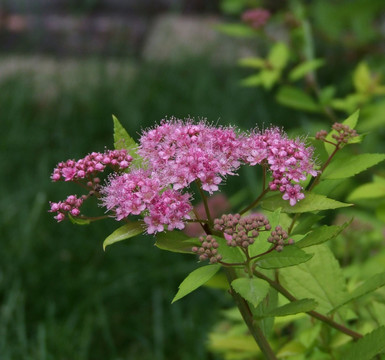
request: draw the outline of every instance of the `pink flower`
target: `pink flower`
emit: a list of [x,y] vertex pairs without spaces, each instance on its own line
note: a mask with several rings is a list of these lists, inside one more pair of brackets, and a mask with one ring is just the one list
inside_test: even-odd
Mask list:
[[183,229],[185,226],[183,220],[190,219],[189,212],[192,211],[192,206],[190,202],[190,193],[182,194],[173,190],[165,190],[160,196],[156,197],[148,207],[149,211],[149,215],[144,218],[145,223],[148,225],[147,232],[151,234],[158,231],[164,231],[163,226],[166,225],[169,231],[176,229]]
[[266,24],[269,19],[271,15],[269,11],[265,9],[261,8],[254,8],[256,9],[252,9],[245,11],[242,15],[242,21],[246,22],[248,24],[255,29],[258,29],[262,27]]
[[290,139],[278,128],[265,129],[264,133],[254,132],[249,135],[242,144],[244,162],[251,165],[260,164],[265,161],[267,164],[273,179],[269,185],[270,190],[285,193],[283,200],[290,200],[290,204],[294,206],[298,200],[304,199],[304,195],[301,193],[302,187],[299,185],[293,185],[293,183],[298,183],[306,179],[308,175],[317,176],[317,172],[314,168],[313,153],[313,149],[307,146],[299,139],[294,140]]
[[195,125],[191,119],[181,120],[173,118],[168,121],[162,121],[160,125],[143,133],[140,140],[139,153],[147,162],[151,171],[156,174],[163,182],[173,185],[174,190],[184,189],[192,182],[198,180],[202,183],[202,188],[210,193],[218,190],[218,186],[226,175],[233,175],[240,165],[240,138],[232,127],[223,127],[217,128],[202,121]]
[[101,189],[101,194],[105,196],[102,199],[102,204],[109,210],[114,210],[116,219],[119,221],[131,214],[138,215],[144,211],[155,196],[157,196],[161,188],[158,180],[149,177],[149,172],[142,170],[135,170],[130,173],[126,173],[121,175],[111,177],[108,185]]
[[107,209],[115,212],[115,216],[118,221],[130,215],[134,215],[145,214],[144,221],[147,226],[147,232],[150,234],[164,230],[166,224],[169,230],[178,229],[184,229],[184,220],[190,219],[189,213],[192,209],[189,194],[182,194],[174,190],[168,189],[162,192],[162,187],[158,178],[151,177],[151,172],[140,169],[119,176],[111,177],[108,184],[101,191],[103,196],[102,203]]
[[297,201],[301,200],[306,196],[302,193],[301,192],[302,188],[301,186],[297,184],[293,186],[289,184],[290,185],[286,185],[284,195],[281,197],[285,200],[289,200],[290,201],[290,205],[293,206],[297,203]]

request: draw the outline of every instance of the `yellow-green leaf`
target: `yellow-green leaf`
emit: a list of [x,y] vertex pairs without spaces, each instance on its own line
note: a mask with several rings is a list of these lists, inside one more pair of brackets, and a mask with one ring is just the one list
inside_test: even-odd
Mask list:
[[254,307],[258,306],[266,296],[269,290],[269,284],[265,281],[260,279],[252,278],[239,278],[231,281],[231,287],[240,295],[246,300],[251,303]]
[[179,286],[179,290],[171,302],[173,303],[187,295],[198,288],[204,284],[210,279],[217,273],[221,266],[217,264],[213,265],[209,265],[203,266],[194,270],[187,276]]
[[321,112],[322,110],[319,104],[317,104],[313,98],[309,95],[301,90],[291,86],[282,86],[279,90],[276,96],[277,102],[288,107],[311,112]]
[[324,65],[325,61],[322,59],[312,59],[314,60],[309,60],[302,63],[293,68],[289,74],[289,79],[292,81],[296,81],[317,69],[322,66]]
[[263,208],[272,211],[280,206],[282,208],[281,212],[292,213],[300,213],[333,209],[352,206],[353,204],[344,203],[326,197],[326,196],[313,193],[305,192],[305,198],[299,201],[295,206],[291,206],[288,201],[282,199],[282,194],[277,194],[263,200],[261,204]]
[[104,240],[103,245],[103,249],[105,250],[107,246],[117,242],[131,238],[140,234],[144,231],[143,223],[139,221],[136,222],[128,223],[122,226],[116,230]]
[[345,157],[333,160],[322,175],[322,179],[341,179],[350,177],[360,173],[365,170],[377,164],[385,159],[385,154],[360,154],[352,156]]

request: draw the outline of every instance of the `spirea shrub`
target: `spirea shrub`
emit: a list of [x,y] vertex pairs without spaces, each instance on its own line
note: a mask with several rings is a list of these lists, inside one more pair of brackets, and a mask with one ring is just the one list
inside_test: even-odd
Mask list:
[[[336,237],[350,224],[350,220],[341,225],[318,226],[319,212],[353,205],[335,200],[315,191],[326,179],[347,178],[361,172],[385,159],[384,154],[364,154],[367,163],[336,160],[336,155],[348,145],[358,143],[363,139],[354,129],[358,119],[358,111],[342,123],[335,123],[330,131],[322,130],[313,137],[289,138],[282,129],[271,127],[262,130],[254,129],[244,132],[233,126],[217,126],[205,121],[167,119],[142,132],[137,145],[114,117],[114,150],[107,150],[103,153],[93,152],[79,160],[68,160],[57,165],[51,177],[53,181],[73,182],[80,185],[83,193],[69,195],[64,201],[50,202],[50,209],[58,223],[68,218],[74,223],[83,224],[110,217],[122,225],[104,241],[104,246],[145,233],[155,236],[155,244],[162,249],[175,252],[196,254],[199,263],[207,263],[194,271],[183,281],[173,301],[177,301],[222,272],[226,275],[228,289],[251,335],[265,358],[274,359],[282,344],[272,336],[266,321],[274,317],[304,313],[353,340],[337,351],[337,358],[352,359],[349,354],[365,349],[374,356],[385,347],[385,327],[379,327],[364,337],[358,325],[349,326],[344,306],[385,284],[385,272],[349,293],[346,289],[338,264],[330,251],[323,243]],[[225,189],[225,179],[238,175],[243,166],[260,167],[262,175],[260,195],[248,202],[246,198],[230,212],[214,218],[210,204],[210,196]],[[84,214],[81,207],[90,197],[97,198],[101,215],[93,218]],[[183,231],[189,222],[201,225],[201,236],[190,237]],[[323,156],[315,153],[311,143],[324,143]],[[205,215],[200,215],[194,207],[199,198],[203,203]],[[330,290],[325,289],[325,280],[319,281],[320,275],[329,282]],[[281,305],[277,303],[278,295],[287,300]],[[298,268],[291,275],[289,270]],[[319,269],[326,269],[323,275]]]

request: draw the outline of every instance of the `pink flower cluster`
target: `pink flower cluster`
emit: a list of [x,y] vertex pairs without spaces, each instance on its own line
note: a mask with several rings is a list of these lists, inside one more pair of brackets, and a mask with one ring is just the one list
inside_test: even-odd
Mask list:
[[287,138],[280,129],[276,128],[266,129],[263,133],[251,133],[242,143],[244,162],[253,165],[260,164],[264,161],[266,161],[272,174],[273,180],[269,183],[270,190],[275,191],[277,190],[283,193],[283,200],[290,200],[290,205],[294,206],[296,202],[304,198],[302,191],[302,187],[297,183],[306,179],[307,175],[317,176],[317,172],[314,168],[314,163],[312,159],[313,153],[313,149],[307,146],[299,139],[293,140]]
[[83,196],[79,198],[75,195],[69,195],[66,200],[57,202],[58,203],[50,202],[50,208],[49,212],[57,213],[57,215],[53,217],[59,222],[63,221],[66,217],[66,214],[69,213],[73,216],[75,217],[80,215],[80,211],[79,209],[83,203],[85,197]]
[[168,230],[184,228],[184,221],[190,218],[189,214],[192,210],[189,193],[179,192],[195,181],[210,194],[217,190],[219,185],[227,175],[234,175],[241,164],[255,165],[260,164],[267,166],[273,176],[268,188],[272,191],[280,191],[284,200],[289,200],[291,205],[304,198],[299,182],[306,179],[307,175],[317,176],[312,158],[312,148],[307,147],[302,141],[289,139],[279,128],[268,129],[262,132],[256,131],[247,134],[238,132],[232,127],[216,127],[203,121],[195,123],[191,119],[181,120],[173,118],[169,120],[163,120],[160,125],[146,131],[141,136],[138,151],[143,160],[144,169],[131,169],[131,173],[116,174],[110,177],[108,184],[101,188],[95,174],[104,170],[106,166],[110,166],[116,171],[128,168],[133,160],[126,150],[108,150],[103,153],[92,153],[77,161],[69,160],[58,164],[51,177],[53,181],[74,181],[86,179],[85,185],[91,191],[80,199],[70,195],[64,202],[51,203],[51,212],[57,212],[56,220],[64,220],[66,211],[75,217],[80,214],[79,208],[84,199],[93,194],[98,197],[102,196],[102,203],[109,211],[113,211],[116,219],[121,220],[130,215],[143,215],[148,234],[163,231],[166,225]]
[[103,172],[107,165],[111,166],[114,170],[125,169],[129,166],[132,161],[132,157],[128,154],[126,150],[122,149],[123,150],[107,150],[103,153],[93,152],[85,157],[77,161],[73,160],[69,160],[59,163],[53,172],[51,179],[54,181],[58,181],[64,179],[64,181],[73,181],[86,178],[98,172]]
[[242,21],[243,21],[248,24],[255,29],[258,29],[262,27],[266,24],[269,19],[271,15],[269,11],[265,9],[261,8],[254,8],[256,9],[252,9],[245,11],[242,15]]
[[139,169],[119,176],[111,177],[108,185],[101,190],[103,196],[102,203],[109,210],[115,211],[115,216],[118,221],[132,214],[138,215],[144,212],[146,215],[144,219],[149,234],[164,230],[166,224],[169,231],[176,228],[180,229],[184,228],[183,220],[190,218],[189,213],[192,209],[189,194],[182,194],[176,191],[169,189],[162,192],[162,186],[158,178],[151,178],[149,171]]
[[173,117],[170,121],[164,121],[158,126],[148,131],[144,132],[140,140],[140,146],[138,152],[148,163],[152,171],[165,183],[172,184],[175,191],[187,187],[192,181],[199,180],[202,184],[202,188],[210,193],[216,191],[224,176],[229,175],[234,175],[234,171],[240,166],[239,139],[234,129],[230,127],[224,128],[211,126],[202,121],[195,125],[192,120],[188,119],[184,122]]

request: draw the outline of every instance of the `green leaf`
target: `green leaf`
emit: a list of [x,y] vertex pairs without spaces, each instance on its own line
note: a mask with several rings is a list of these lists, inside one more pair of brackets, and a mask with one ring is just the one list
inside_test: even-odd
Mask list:
[[278,358],[282,358],[284,359],[288,357],[298,356],[306,353],[307,349],[303,344],[296,340],[294,340],[287,343],[278,351],[277,356]]
[[128,239],[140,234],[144,231],[143,224],[142,222],[138,221],[136,222],[128,223],[122,226],[116,230],[105,239],[103,243],[103,249],[105,250],[107,246],[120,241]]
[[356,342],[352,343],[345,353],[341,357],[341,359],[368,360],[371,360],[375,356],[385,350],[385,327],[381,326],[365,336]]
[[294,227],[294,231],[292,232],[293,236],[295,234],[305,234],[310,230],[312,226],[320,221],[323,217],[323,216],[318,215],[309,213],[309,214],[302,215],[299,222],[297,226]]
[[72,223],[78,225],[88,225],[92,222],[88,219],[84,219],[80,217],[74,217],[69,213],[68,212],[68,217],[71,222]]
[[256,308],[263,300],[266,296],[269,290],[269,284],[265,281],[260,279],[250,278],[239,278],[232,281],[231,285],[234,290],[246,300],[251,303]]
[[385,196],[385,185],[381,183],[368,183],[360,186],[355,189],[348,197],[348,201],[355,201],[365,199],[373,199],[380,198]]
[[281,75],[281,74],[280,70],[262,70],[259,75],[261,79],[261,82],[264,87],[266,90],[270,90],[274,84],[278,81]]
[[354,72],[353,76],[353,80],[354,86],[357,92],[361,93],[365,93],[370,92],[370,90],[372,83],[372,79],[369,67],[368,67],[367,63],[363,62],[361,62],[357,67]]
[[274,288],[270,287],[267,295],[263,301],[255,308],[251,307],[252,314],[257,320],[258,325],[266,338],[270,338],[272,334],[274,326],[275,318],[273,317],[267,317],[263,318],[262,316],[266,313],[274,309],[278,306],[278,292]]
[[294,245],[290,245],[285,247],[281,252],[273,251],[267,254],[260,257],[256,263],[256,265],[262,268],[267,269],[272,269],[279,268],[288,267],[300,264],[306,262],[312,258],[313,254],[308,254]]
[[248,67],[260,69],[266,67],[266,62],[264,59],[256,57],[249,57],[247,58],[243,58],[239,60],[238,64],[243,67]]
[[283,43],[282,42],[278,42],[271,49],[267,59],[269,64],[275,69],[279,69],[279,70],[283,69],[286,65],[288,61],[289,57],[289,50],[287,46]]
[[352,206],[353,204],[344,203],[326,197],[326,196],[313,193],[305,192],[305,198],[299,201],[295,206],[291,206],[288,201],[282,199],[282,194],[277,194],[263,200],[261,204],[263,208],[271,211],[276,208],[281,207],[283,212],[290,213],[300,213],[333,209],[344,207]]
[[243,263],[246,259],[239,247],[234,247],[228,246],[226,240],[222,238],[217,236],[213,236],[217,241],[219,246],[217,250],[218,250],[218,255],[219,253],[222,257],[222,261],[226,262],[227,263]]
[[311,249],[314,255],[310,260],[297,266],[285,268],[285,271],[281,271],[279,275],[280,280],[283,286],[287,288],[296,298],[312,298],[318,302],[317,310],[325,314],[345,299],[347,295],[345,289],[345,280],[340,267],[329,247],[324,244],[321,244]]
[[301,110],[312,112],[321,112],[322,110],[320,106],[313,100],[313,98],[301,90],[291,86],[282,86],[279,90],[276,96],[277,102],[285,106]]
[[333,313],[334,312],[344,305],[363,296],[376,290],[381,287],[385,286],[385,272],[374,275],[374,276],[367,280],[360,286],[354,290],[353,291],[346,300],[342,302],[329,312]]
[[126,149],[127,151],[133,159],[134,164],[140,166],[142,161],[140,156],[136,152],[138,146],[132,137],[131,138],[119,121],[116,116],[112,115],[114,127],[114,146],[116,150],[122,149]]
[[[357,110],[345,120],[341,123],[348,126],[352,129],[355,129],[356,126],[358,121],[360,110]],[[335,150],[335,146],[331,144],[324,142],[325,149],[329,155]],[[331,135],[338,134],[337,131],[333,130],[326,136],[326,140],[333,142],[335,142]]]
[[377,164],[385,159],[385,154],[361,154],[357,155],[336,159],[327,167],[325,171],[322,175],[322,179],[338,179],[347,178],[355,175]]
[[189,274],[183,281],[179,286],[179,290],[171,302],[173,303],[187,295],[198,288],[204,284],[210,279],[217,273],[221,266],[218,264],[213,265],[207,265],[196,269]]
[[240,83],[242,86],[249,87],[253,87],[260,86],[262,83],[262,79],[259,73],[255,75],[252,75],[241,80]]
[[297,247],[302,248],[321,244],[334,238],[338,235],[348,226],[349,226],[352,220],[340,226],[335,225],[329,226],[325,225],[317,228],[308,234],[300,241],[296,245]]
[[280,317],[284,316],[293,315],[303,312],[307,312],[315,309],[318,305],[318,303],[313,299],[302,299],[300,300],[294,301],[274,309],[268,312],[263,316],[266,317]]
[[320,103],[323,105],[329,105],[333,98],[336,92],[336,88],[333,86],[327,86],[321,90],[319,95]]
[[380,325],[385,325],[385,304],[376,301],[372,301],[371,303],[372,311],[371,311],[374,315]]
[[156,238],[155,246],[156,246],[160,249],[172,252],[181,253],[189,253],[193,254],[192,247],[202,245],[198,238],[191,238],[186,235],[182,232],[178,231],[166,231],[164,232],[157,233]]
[[119,121],[116,116],[112,115],[114,126],[114,145],[115,149],[125,149],[129,151],[134,148],[138,146],[137,145],[133,138],[132,139]]
[[248,26],[247,25],[234,23],[235,24],[220,24],[215,26],[215,29],[222,33],[223,33],[230,36],[239,37],[251,38],[256,36],[256,32]]
[[312,60],[306,61],[298,65],[290,71],[289,75],[289,79],[292,81],[296,81],[324,65],[325,61],[322,59],[314,59]]
[[[260,232],[258,237],[254,243],[248,247],[248,249],[250,257],[252,257],[258,254],[264,253],[266,251],[271,247],[271,242],[270,244],[267,240],[270,235],[270,231],[263,231],[265,232]],[[277,208],[274,212],[266,214],[272,229],[276,229],[274,228],[279,225],[280,221],[280,218],[281,208]]]

